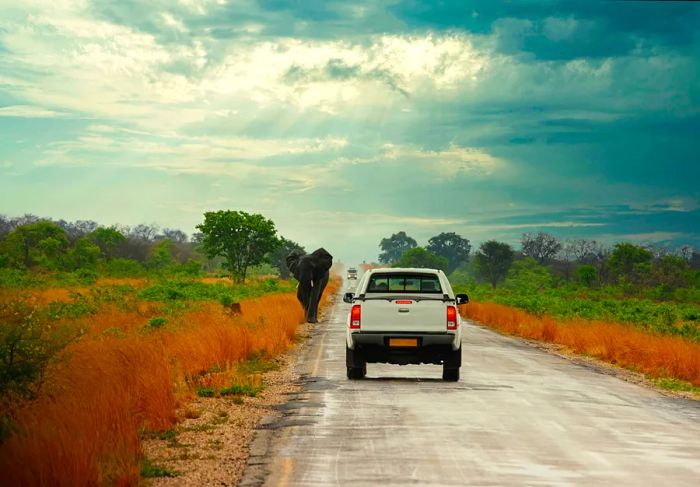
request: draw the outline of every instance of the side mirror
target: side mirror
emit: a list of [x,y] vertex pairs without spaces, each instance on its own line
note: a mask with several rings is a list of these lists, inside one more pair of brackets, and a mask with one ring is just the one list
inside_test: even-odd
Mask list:
[[456,297],[456,304],[459,305],[466,304],[469,302],[469,298],[467,294],[457,294]]
[[349,293],[345,293],[343,297],[343,301],[346,303],[352,303],[355,295],[351,292],[347,292]]

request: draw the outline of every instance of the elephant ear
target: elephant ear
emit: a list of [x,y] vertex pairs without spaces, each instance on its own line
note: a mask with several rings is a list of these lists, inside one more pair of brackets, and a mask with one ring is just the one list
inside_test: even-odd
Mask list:
[[319,248],[310,255],[315,268],[319,270],[325,271],[329,271],[332,266],[333,260],[332,255],[323,248]]
[[286,264],[291,273],[296,276],[296,270],[298,266],[300,258],[306,253],[301,250],[295,248],[286,258]]

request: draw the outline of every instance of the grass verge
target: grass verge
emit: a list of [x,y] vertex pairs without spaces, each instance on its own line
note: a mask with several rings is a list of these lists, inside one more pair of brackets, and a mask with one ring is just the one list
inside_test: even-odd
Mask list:
[[685,382],[694,387],[700,387],[700,344],[679,337],[652,333],[621,324],[601,321],[576,319],[559,321],[547,316],[538,316],[502,304],[473,302],[461,309],[463,315],[505,333],[531,339],[563,345],[575,353],[594,357],[610,363],[643,373],[656,380],[673,380]]

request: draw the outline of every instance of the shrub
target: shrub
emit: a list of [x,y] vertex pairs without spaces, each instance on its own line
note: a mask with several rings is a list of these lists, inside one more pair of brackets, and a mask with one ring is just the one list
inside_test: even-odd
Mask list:
[[247,384],[243,385],[239,384],[234,384],[229,387],[220,389],[220,395],[244,395],[254,397],[263,390],[263,386],[255,386]]
[[214,388],[210,387],[201,387],[196,390],[198,396],[203,397],[212,397],[216,394],[216,390]]
[[136,277],[141,277],[146,274],[144,268],[137,260],[122,258],[118,258],[107,262],[105,271],[108,276],[117,278]]
[[597,270],[594,266],[590,265],[581,265],[576,268],[575,275],[576,273],[576,279],[582,284],[588,287],[592,287],[598,280],[598,274]]
[[148,324],[149,327],[154,328],[159,328],[163,327],[166,323],[167,321],[165,318],[161,317],[157,316],[159,317],[154,317],[149,319]]
[[34,396],[40,386],[49,362],[70,340],[70,336],[63,327],[55,331],[41,320],[41,313],[37,308],[18,301],[0,304],[0,364],[0,395],[16,395],[27,398]]

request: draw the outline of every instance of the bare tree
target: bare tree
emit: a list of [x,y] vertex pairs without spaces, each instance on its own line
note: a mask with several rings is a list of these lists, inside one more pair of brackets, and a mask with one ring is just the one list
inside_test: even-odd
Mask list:
[[140,224],[130,229],[128,236],[133,238],[142,240],[148,242],[154,241],[158,233],[158,227],[154,224],[149,225],[147,224]]
[[602,245],[594,240],[578,239],[569,241],[565,244],[565,248],[568,248],[568,252],[572,255],[575,261],[579,263],[591,263],[595,262],[602,251]]
[[13,229],[12,223],[11,220],[4,215],[0,215],[0,239],[1,239]]
[[531,233],[523,233],[521,240],[522,254],[533,258],[541,264],[546,263],[556,256],[562,248],[561,241],[556,237],[550,234],[543,232],[539,232],[535,234]]
[[167,239],[179,244],[182,243],[186,243],[188,240],[188,235],[184,232],[177,229],[173,229],[167,228],[163,230],[162,235],[159,235],[158,238]]
[[689,262],[692,258],[694,253],[695,253],[695,249],[692,246],[688,245],[684,245],[680,247],[673,253],[676,255],[683,258],[684,259]]
[[654,259],[657,260],[669,255],[672,255],[672,252],[668,245],[662,243],[656,242],[648,242],[640,246],[652,253]]

